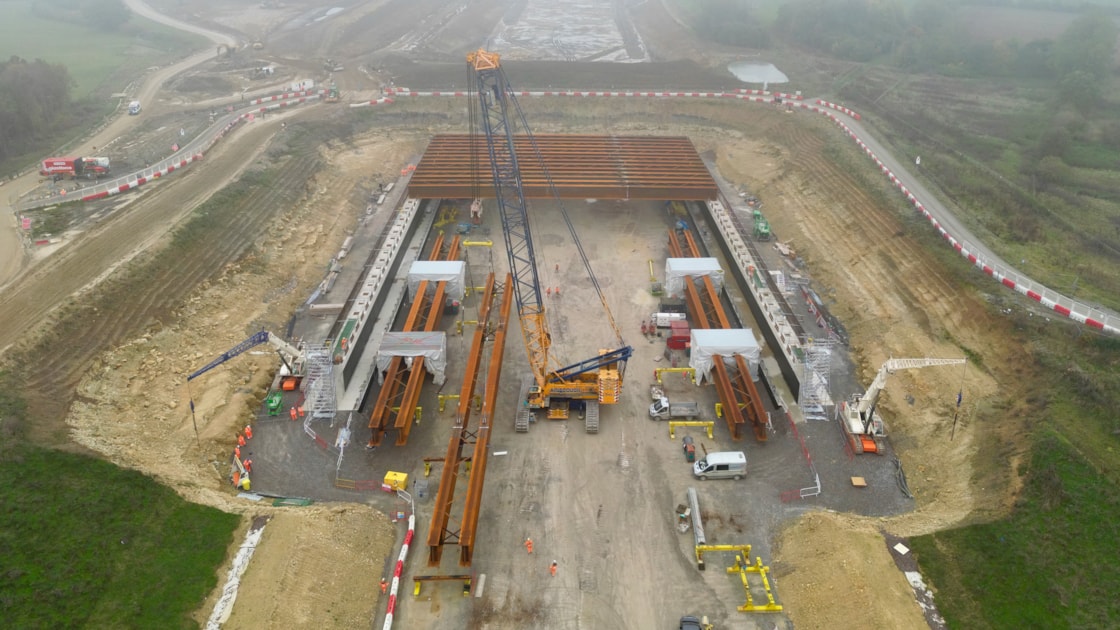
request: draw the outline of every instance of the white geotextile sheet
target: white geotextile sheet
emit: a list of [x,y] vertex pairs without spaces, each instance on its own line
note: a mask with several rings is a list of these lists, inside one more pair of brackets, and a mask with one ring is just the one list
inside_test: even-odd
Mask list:
[[739,354],[747,360],[752,380],[757,380],[761,351],[751,329],[691,329],[690,366],[696,370],[697,385],[710,380],[710,375],[714,362],[714,356],[721,356],[726,364],[730,367],[734,365],[734,355]]
[[433,382],[437,385],[442,385],[446,377],[446,333],[442,331],[435,332],[386,332],[376,357],[376,362],[379,384],[383,382],[385,373],[394,357],[405,357],[407,366],[411,369],[413,357],[425,357],[424,367],[433,375]]
[[462,300],[464,296],[465,286],[465,261],[416,261],[411,264],[407,278],[407,285],[410,302],[416,298],[416,291],[420,283],[425,280],[432,282],[446,281],[445,295],[451,298]]
[[684,297],[685,283],[688,277],[703,276],[709,276],[717,292],[722,294],[723,280],[723,272],[716,258],[667,258],[665,268],[666,290],[671,297]]

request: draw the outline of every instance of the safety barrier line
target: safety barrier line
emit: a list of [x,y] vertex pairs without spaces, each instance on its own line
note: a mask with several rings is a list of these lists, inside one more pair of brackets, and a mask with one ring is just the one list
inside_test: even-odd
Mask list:
[[389,597],[383,630],[390,630],[392,626],[397,600],[398,602],[398,591],[402,576],[404,563],[407,557],[410,545],[413,539],[415,532],[415,512],[413,511],[409,516],[408,525],[408,529],[399,555],[394,567],[394,571],[390,589],[389,590]]

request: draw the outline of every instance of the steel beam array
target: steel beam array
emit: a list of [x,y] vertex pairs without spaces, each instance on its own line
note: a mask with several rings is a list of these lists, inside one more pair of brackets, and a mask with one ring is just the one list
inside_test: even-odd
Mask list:
[[[524,198],[554,199],[549,183],[549,175],[561,199],[708,200],[718,198],[718,188],[690,139],[686,137],[571,135],[533,134],[544,162],[544,170],[536,157],[530,139],[522,134],[515,138],[515,156],[520,169]],[[434,136],[409,181],[409,196],[417,198],[470,198],[479,193],[491,197],[495,195],[492,175],[487,168],[472,170],[472,164],[488,164],[489,158],[486,138],[447,134]]]
[[[473,558],[474,544],[482,496],[489,446],[491,423],[497,401],[499,383],[512,300],[511,292],[507,289],[504,295],[497,326],[494,331],[494,338],[479,427],[475,442],[472,458],[472,470],[463,512],[463,525],[460,540],[460,566],[470,566]],[[511,276],[507,276],[507,288],[512,280]]]
[[444,544],[457,544],[460,539],[460,529],[449,529],[451,511],[464,448],[472,438],[469,428],[472,401],[482,360],[482,350],[486,335],[491,304],[494,296],[494,276],[492,272],[488,277],[479,308],[478,321],[472,340],[465,368],[463,382],[460,389],[456,413],[435,500],[427,541],[429,551],[428,566],[439,566]]
[[[398,356],[392,359],[385,375],[378,397],[371,414],[368,426],[371,430],[371,436],[367,446],[372,447],[380,445],[385,433],[389,428],[389,421],[395,407],[402,409],[402,400],[406,390],[408,374],[403,358]],[[406,332],[417,331],[423,322],[422,317],[423,307],[427,301],[423,297],[427,294],[418,290],[402,330]],[[439,259],[443,245],[443,234],[437,236],[428,260],[434,261]]]
[[[428,566],[434,567],[439,565],[444,544],[458,544],[460,548],[460,566],[471,566],[489,450],[491,420],[496,402],[510,313],[513,301],[512,276],[507,274],[497,323],[490,327],[490,309],[495,293],[494,275],[490,273],[482,298],[477,327],[473,337],[460,394],[456,416],[445,457],[427,540],[429,549]],[[478,429],[473,432],[469,429],[471,412],[470,403],[473,398],[482,361],[483,345],[489,333],[493,333],[487,381]],[[474,440],[468,488],[458,529],[451,529],[451,515],[456,483],[464,460],[463,449]]]
[[[746,360],[740,355],[734,355],[737,369],[735,374],[731,373],[720,356],[716,354],[713,365],[714,375],[713,379],[732,438],[736,440],[742,439],[742,429],[745,423],[742,411],[744,409],[753,426],[756,439],[761,442],[767,441],[766,414],[761,402],[761,398],[752,380]],[[686,300],[691,315],[700,328],[730,329],[731,325],[719,299],[719,295],[709,277],[704,276],[699,279],[704,288],[702,292],[693,281],[685,282]],[[683,246],[675,230],[670,229],[668,238],[670,253],[675,257],[701,257],[701,253],[690,232],[683,230],[684,242]]]
[[[414,410],[418,403],[426,372],[424,368],[425,357],[419,356],[413,358],[408,380],[399,404],[394,426],[397,431],[396,446],[406,445],[413,422]],[[426,332],[434,331],[441,318],[446,290],[446,281],[438,281],[433,295],[428,299],[429,280],[422,280],[417,287],[414,306],[420,303],[427,305],[427,313],[420,328]],[[457,258],[460,241],[459,236],[454,236],[444,260],[451,261]]]

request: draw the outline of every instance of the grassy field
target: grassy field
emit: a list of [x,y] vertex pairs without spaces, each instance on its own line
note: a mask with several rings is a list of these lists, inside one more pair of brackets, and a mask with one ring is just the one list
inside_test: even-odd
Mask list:
[[1039,433],[1028,482],[1014,515],[1006,520],[934,534],[909,541],[925,575],[936,587],[939,608],[951,628],[1114,628],[1120,616],[1120,602],[1114,595],[1120,587],[1120,567],[1114,562],[1120,533],[1120,490],[1087,461],[1075,447],[1054,431],[1044,430]]
[[76,83],[72,96],[79,101],[100,92],[111,93],[123,89],[127,82],[126,75],[130,72],[142,71],[150,66],[204,44],[204,40],[135,16],[117,33],[99,32],[81,25],[41,18],[31,14],[27,0],[0,0],[0,59],[7,59],[14,55],[31,60],[40,58],[46,61],[65,65]]
[[0,513],[0,611],[5,627],[176,628],[198,627],[189,616],[217,584],[216,569],[223,562],[240,517],[186,502],[168,488],[143,475],[94,458],[24,445],[8,448],[0,459],[0,499],[5,507]]

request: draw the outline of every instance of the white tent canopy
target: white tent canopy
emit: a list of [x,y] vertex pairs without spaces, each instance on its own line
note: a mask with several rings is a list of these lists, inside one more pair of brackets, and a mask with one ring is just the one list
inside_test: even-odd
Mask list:
[[464,296],[465,284],[465,261],[416,261],[411,264],[407,278],[407,286],[410,300],[415,300],[415,293],[420,283],[425,280],[432,282],[447,281],[445,292],[447,297],[462,300]]
[[435,332],[386,332],[376,357],[376,363],[379,383],[383,382],[384,374],[394,357],[406,357],[407,364],[411,369],[412,357],[425,357],[424,367],[433,375],[433,382],[437,385],[442,385],[446,377],[446,333],[442,331]]
[[717,292],[721,294],[723,285],[723,272],[716,258],[667,258],[665,267],[666,289],[669,295],[673,297],[680,297],[684,295],[686,278],[694,276],[709,276]]
[[739,354],[747,360],[752,380],[756,380],[761,353],[761,349],[756,340],[751,329],[691,329],[691,343],[690,366],[696,370],[697,384],[702,383],[706,380],[710,382],[710,373],[714,363],[714,356],[720,356],[728,366],[734,365],[734,355]]

